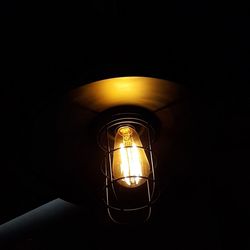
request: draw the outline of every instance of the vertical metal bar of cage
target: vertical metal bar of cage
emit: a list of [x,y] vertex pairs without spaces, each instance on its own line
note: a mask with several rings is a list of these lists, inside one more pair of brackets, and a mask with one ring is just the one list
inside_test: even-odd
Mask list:
[[[110,207],[109,198],[109,169],[108,171],[109,163],[108,165],[109,157],[107,161],[107,157],[105,153],[105,183],[106,199],[106,203],[108,212],[109,214],[109,205]],[[108,142],[106,145],[107,149],[106,147],[107,152],[109,152],[109,147]],[[106,137],[107,139],[107,136]]]
[[109,138],[108,136],[110,127],[111,127],[113,126],[109,126],[107,127],[106,128],[106,135],[107,143],[108,157],[109,169],[110,173],[109,171],[110,177],[110,184],[114,195],[116,199],[117,200],[118,200],[115,189],[114,184],[113,174],[112,170],[112,166],[111,151],[112,151],[112,154],[114,150],[112,150],[111,149]]
[[147,131],[147,136],[149,152],[150,158],[150,162],[152,173],[152,190],[151,192],[150,185],[150,179],[147,179],[147,186],[148,204],[148,216],[147,216],[145,221],[146,221],[150,218],[151,214],[151,208],[152,198],[154,194],[155,186],[155,180],[154,165],[152,152],[151,141],[152,143],[149,128],[148,123],[146,127]]
[[148,214],[145,221],[146,221],[150,218],[151,214],[151,199],[152,199],[150,190],[149,179],[147,179],[147,187],[148,201],[148,207],[147,205],[148,210]]
[[[109,198],[110,186],[111,183],[113,191],[116,198],[117,200],[116,194],[114,191],[113,183],[112,170],[112,164],[110,152],[111,152],[110,147],[109,139],[108,134],[108,128],[110,127],[106,127],[106,137],[107,147],[108,159],[106,158],[108,160],[105,160],[105,166],[106,182],[105,180],[106,188],[106,198],[107,212],[110,218],[113,222],[118,223],[118,221],[116,221],[112,215],[111,211],[110,210],[110,202]],[[109,179],[110,176],[110,181]]]
[[106,198],[106,202],[107,208],[108,208],[110,204],[109,203],[109,189],[108,184],[109,186],[108,179],[108,171],[107,164],[106,155],[105,158],[105,188]]
[[153,182],[152,189],[152,197],[153,197],[155,190],[155,168],[153,156],[152,151],[152,146],[151,144],[152,142],[150,134],[149,127],[147,127],[147,133],[148,141],[149,151],[151,164],[152,172],[152,178]]

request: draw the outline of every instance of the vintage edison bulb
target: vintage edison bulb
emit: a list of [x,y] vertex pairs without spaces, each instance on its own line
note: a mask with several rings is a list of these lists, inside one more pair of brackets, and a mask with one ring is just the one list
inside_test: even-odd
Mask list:
[[144,148],[142,148],[142,144],[138,134],[135,129],[130,126],[126,125],[119,128],[118,129],[115,136],[114,147],[113,159],[112,166],[113,175],[115,179],[119,179],[118,182],[121,185],[128,188],[134,188],[139,186],[146,182],[147,178],[150,173],[150,165],[145,152]]

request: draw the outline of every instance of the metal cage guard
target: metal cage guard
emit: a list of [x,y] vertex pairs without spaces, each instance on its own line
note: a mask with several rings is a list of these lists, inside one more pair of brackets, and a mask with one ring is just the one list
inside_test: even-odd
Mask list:
[[[130,220],[130,217],[135,218],[140,217],[143,222],[148,221],[151,215],[151,206],[155,200],[156,186],[155,172],[156,162],[152,149],[152,137],[151,135],[154,131],[150,124],[143,119],[132,116],[125,116],[127,117],[118,118],[106,124],[100,131],[98,140],[99,146],[104,150],[104,160],[101,168],[105,178],[104,192],[105,194],[104,202],[106,206],[108,215],[113,222],[118,223],[125,223]],[[112,167],[112,161],[114,152],[119,149],[114,148],[114,136],[116,129],[123,125],[130,125],[135,126],[144,143],[142,147],[138,147],[145,151],[150,167],[150,172],[149,176],[139,176],[130,175],[125,177],[117,178],[114,177]],[[127,178],[131,178],[136,177],[147,180],[138,188],[124,188],[119,185],[118,181]],[[124,148],[128,148],[132,146],[127,146]],[[130,202],[135,200],[137,202]]]

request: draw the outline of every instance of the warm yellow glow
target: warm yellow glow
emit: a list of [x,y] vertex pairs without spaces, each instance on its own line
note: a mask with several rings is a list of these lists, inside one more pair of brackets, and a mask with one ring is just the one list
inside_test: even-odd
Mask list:
[[142,176],[140,157],[138,150],[138,149],[134,143],[132,144],[132,148],[125,148],[124,143],[120,144],[121,164],[121,172],[123,176],[137,176],[135,177],[125,177],[125,181],[129,186],[134,185],[138,185],[140,179],[139,176]]
[[161,108],[167,104],[175,100],[179,95],[179,89],[178,85],[166,80],[148,77],[141,77],[131,76],[129,77],[118,77],[107,79],[102,80],[90,83],[82,86],[71,92],[72,99],[83,107],[90,109],[96,112],[101,112],[109,108],[121,105],[132,105],[144,107],[148,109],[153,111]]
[[118,183],[126,187],[132,188],[137,187],[143,184],[147,180],[141,177],[148,177],[150,173],[150,166],[145,152],[143,148],[142,149],[142,144],[138,134],[132,127],[128,126],[124,126],[119,128],[116,134],[115,139],[114,147],[115,151],[114,151],[112,168],[113,174],[115,179],[121,178],[123,179],[118,180]]

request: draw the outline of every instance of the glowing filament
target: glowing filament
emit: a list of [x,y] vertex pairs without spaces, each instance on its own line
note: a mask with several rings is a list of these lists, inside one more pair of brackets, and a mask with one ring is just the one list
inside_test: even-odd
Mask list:
[[115,143],[114,147],[115,149],[113,159],[113,163],[112,167],[114,176],[118,181],[118,183],[126,187],[136,187],[142,185],[146,181],[146,177],[148,177],[150,172],[150,168],[149,163],[138,134],[132,127],[128,126],[123,127],[119,128],[115,138]]
[[125,181],[128,185],[137,184],[139,183],[140,176],[142,176],[142,167],[141,165],[139,153],[137,148],[135,144],[133,142],[132,147],[128,148],[125,148],[123,143],[120,144],[121,164],[121,171],[122,173],[125,177]]

